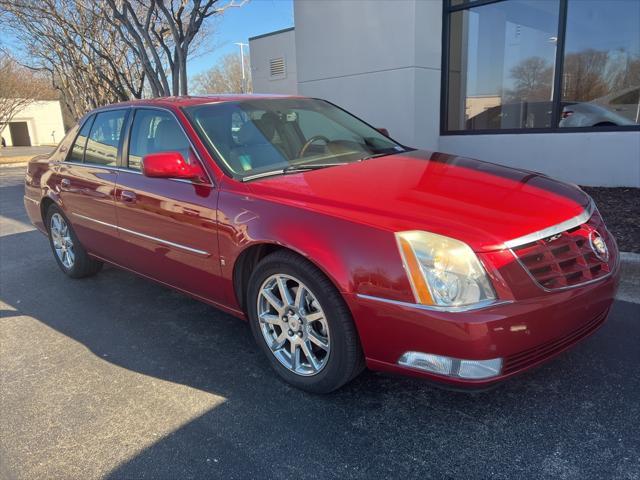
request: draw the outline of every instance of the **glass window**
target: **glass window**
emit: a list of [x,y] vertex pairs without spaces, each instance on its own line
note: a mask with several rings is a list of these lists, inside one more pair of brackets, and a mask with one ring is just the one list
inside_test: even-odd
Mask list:
[[69,155],[66,160],[80,163],[84,161],[84,153],[88,135],[93,121],[94,117],[91,117],[86,120],[74,142],[73,146]]
[[559,0],[509,0],[450,13],[449,60],[448,71],[447,130],[465,130],[547,128],[551,126],[554,70],[558,34]]
[[565,48],[562,81],[562,111],[559,121],[559,127],[594,127],[635,125],[640,124],[640,2],[636,0],[569,0],[568,4]]
[[[487,131],[541,129],[618,127],[637,129],[640,121],[640,0],[497,0],[487,3],[470,0],[448,0],[445,5],[448,40],[445,50],[447,68],[443,73],[444,100],[442,125],[444,131]],[[566,6],[566,24],[559,25],[561,14]]]
[[85,155],[85,162],[95,164],[111,166],[116,166],[118,148],[126,114],[126,110],[116,110],[98,113],[93,123],[87,143]]
[[189,153],[190,145],[188,140],[178,123],[171,113],[165,111],[153,109],[138,109],[135,114],[129,144],[128,167],[140,171],[142,164],[142,159],[146,154],[172,151],[181,153],[185,160],[189,162]]
[[327,121],[325,117],[320,113],[308,110],[294,110],[298,117],[298,121],[300,129],[306,139],[310,139],[314,136],[322,136],[334,140],[357,142],[359,137],[354,133],[337,122],[332,120]]
[[360,160],[373,155],[386,155],[406,150],[404,148],[356,118],[331,104],[320,100],[283,98],[279,99],[258,99],[199,106],[187,108],[187,113],[199,134],[214,153],[216,158],[220,158],[231,172],[242,176],[272,171],[289,167],[334,164]]

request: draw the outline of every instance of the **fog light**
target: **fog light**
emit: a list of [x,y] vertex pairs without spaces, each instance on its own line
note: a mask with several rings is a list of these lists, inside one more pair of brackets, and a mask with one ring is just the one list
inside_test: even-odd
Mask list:
[[458,375],[461,378],[476,379],[490,378],[499,375],[501,370],[502,362],[502,358],[495,358],[497,359],[483,360],[461,360]]
[[448,357],[418,352],[405,352],[400,358],[398,362],[399,364],[443,375],[451,375],[454,360]]
[[404,353],[398,361],[398,364],[432,373],[448,376],[469,379],[483,379],[497,376],[501,373],[502,362],[501,358],[485,360],[467,360],[420,352],[409,351]]

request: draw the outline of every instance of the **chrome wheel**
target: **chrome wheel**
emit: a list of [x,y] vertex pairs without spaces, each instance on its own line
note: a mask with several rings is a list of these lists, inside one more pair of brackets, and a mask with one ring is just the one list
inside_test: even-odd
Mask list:
[[55,213],[51,216],[50,225],[50,233],[54,248],[57,256],[65,268],[69,270],[73,267],[75,260],[75,255],[70,230],[64,218],[59,213]]
[[276,274],[267,278],[260,288],[257,301],[257,310],[260,328],[263,336],[272,353],[284,367],[301,376],[311,376],[320,372],[327,363],[330,351],[330,340],[328,324],[321,306],[314,294],[300,280],[288,275]]

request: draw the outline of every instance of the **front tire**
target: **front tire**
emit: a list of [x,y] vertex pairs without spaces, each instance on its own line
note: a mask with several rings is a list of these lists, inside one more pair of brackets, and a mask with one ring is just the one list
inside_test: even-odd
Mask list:
[[356,329],[349,310],[342,297],[328,278],[307,260],[292,252],[281,250],[267,256],[257,265],[249,281],[247,307],[250,324],[254,338],[269,360],[270,364],[283,379],[297,388],[315,393],[328,393],[340,387],[358,375],[364,369],[364,359]]
[[46,222],[50,245],[55,258],[58,265],[63,272],[70,277],[76,279],[94,275],[99,272],[102,267],[102,262],[90,257],[80,242],[67,218],[62,212],[60,208],[55,205],[51,205],[47,211]]

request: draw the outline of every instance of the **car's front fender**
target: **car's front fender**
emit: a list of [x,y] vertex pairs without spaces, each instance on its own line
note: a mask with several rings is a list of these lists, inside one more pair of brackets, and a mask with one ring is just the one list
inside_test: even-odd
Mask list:
[[314,211],[303,206],[296,206],[233,191],[221,190],[218,207],[219,237],[219,248],[221,259],[222,275],[230,302],[236,302],[233,284],[234,265],[245,250],[259,244],[277,245],[291,250],[306,258],[326,274],[340,292],[347,293],[358,293],[405,301],[412,301],[411,289],[404,271],[394,237],[391,232]]

